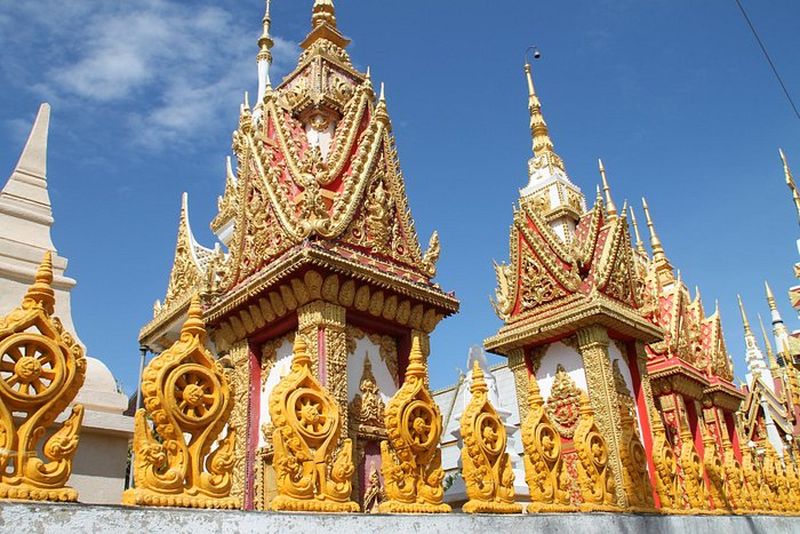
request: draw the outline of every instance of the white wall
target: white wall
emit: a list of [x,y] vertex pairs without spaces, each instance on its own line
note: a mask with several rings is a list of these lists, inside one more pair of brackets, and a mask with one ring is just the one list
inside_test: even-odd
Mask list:
[[582,357],[576,350],[560,342],[557,342],[550,345],[542,359],[536,375],[541,394],[546,402],[550,395],[558,364],[562,365],[567,373],[579,388],[586,392],[588,392]]
[[293,344],[292,339],[286,338],[276,350],[276,360],[271,368],[266,380],[262,382],[260,397],[260,410],[258,428],[258,448],[267,445],[266,439],[261,431],[262,427],[270,422],[271,418],[269,412],[269,397],[273,389],[282,377],[287,375],[290,371],[293,352]]

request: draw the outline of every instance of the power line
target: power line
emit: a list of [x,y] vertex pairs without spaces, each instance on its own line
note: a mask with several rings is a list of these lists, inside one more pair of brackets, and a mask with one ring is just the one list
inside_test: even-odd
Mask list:
[[775,76],[794,112],[798,119],[800,119],[800,112],[794,102],[784,82],[779,73],[766,48],[743,6],[740,0],[735,0],[752,33],[761,49]]

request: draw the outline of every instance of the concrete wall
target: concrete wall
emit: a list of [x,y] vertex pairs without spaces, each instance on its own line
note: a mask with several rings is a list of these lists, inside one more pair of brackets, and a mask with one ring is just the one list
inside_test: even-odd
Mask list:
[[6,532],[23,532],[27,534],[53,534],[103,532],[138,534],[228,532],[299,534],[303,533],[368,532],[451,534],[506,532],[546,532],[575,534],[605,532],[628,532],[698,534],[721,532],[728,534],[760,532],[777,534],[800,532],[800,518],[764,516],[673,516],[614,514],[546,514],[502,516],[454,514],[420,515],[300,514],[284,514],[261,512],[213,511],[51,504],[0,503],[0,529]]

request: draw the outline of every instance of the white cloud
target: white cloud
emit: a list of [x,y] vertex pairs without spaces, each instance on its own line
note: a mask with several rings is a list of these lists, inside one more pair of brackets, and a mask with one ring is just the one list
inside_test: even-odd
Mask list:
[[[87,2],[64,2],[53,0],[40,0],[34,9],[29,2],[21,2],[12,8],[10,16],[32,22],[33,30],[17,32],[14,36],[0,37],[0,45],[7,45],[7,40],[34,50],[43,30],[51,43],[53,52],[45,66],[45,75],[27,85],[40,96],[66,103],[112,106],[122,111],[135,139],[149,146],[157,146],[163,141],[201,135],[213,120],[236,113],[244,90],[255,91],[255,63],[256,41],[260,30],[258,22],[237,20],[232,13],[210,3],[182,2],[175,0],[142,0],[122,3],[94,0]],[[275,37],[273,73],[287,72],[299,53],[298,45]]]

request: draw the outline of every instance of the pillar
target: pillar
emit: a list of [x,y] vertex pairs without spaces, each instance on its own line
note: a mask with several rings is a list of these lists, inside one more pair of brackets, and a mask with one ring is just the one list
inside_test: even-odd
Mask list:
[[528,414],[529,377],[528,368],[525,359],[525,353],[523,348],[517,348],[511,350],[508,355],[508,366],[511,371],[514,381],[519,412],[520,426],[526,419]]
[[597,324],[577,331],[579,351],[582,357],[589,395],[596,422],[607,443],[609,455],[609,465],[613,472],[616,488],[617,505],[628,509],[628,499],[624,489],[623,478],[623,467],[620,454],[621,440],[621,419],[617,394],[615,388],[612,368],[608,350],[610,342],[606,328]]
[[346,308],[323,300],[316,300],[297,309],[298,332],[307,341],[310,353],[317,356],[312,360],[322,385],[333,395],[339,405],[343,431],[340,436],[340,440],[348,437],[349,422],[347,380],[347,362],[348,358],[346,336]]
[[236,342],[232,345],[228,353],[232,366],[229,377],[233,392],[233,399],[234,403],[229,422],[236,432],[234,454],[234,464],[232,476],[231,496],[237,498],[244,505],[245,484],[247,480],[246,469],[246,455],[248,439],[248,425],[250,401],[249,396],[249,361],[250,351],[247,339]]

